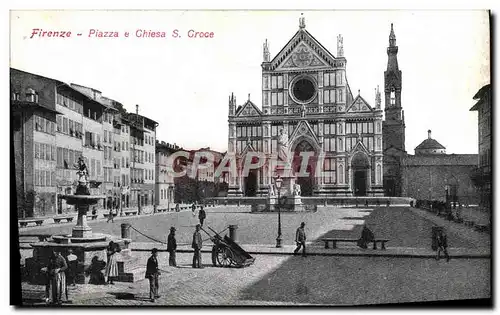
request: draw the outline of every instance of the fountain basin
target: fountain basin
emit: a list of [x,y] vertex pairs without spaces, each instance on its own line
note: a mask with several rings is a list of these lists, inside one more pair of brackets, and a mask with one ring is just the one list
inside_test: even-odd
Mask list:
[[70,234],[64,235],[53,235],[52,238],[53,239],[55,243],[61,244],[80,243],[89,243],[102,242],[106,241],[106,235],[94,233],[92,233],[92,234],[86,237],[74,237]]
[[65,199],[67,204],[72,205],[93,205],[97,203],[100,199],[104,199],[107,197],[103,195],[60,195],[59,198],[64,199]]

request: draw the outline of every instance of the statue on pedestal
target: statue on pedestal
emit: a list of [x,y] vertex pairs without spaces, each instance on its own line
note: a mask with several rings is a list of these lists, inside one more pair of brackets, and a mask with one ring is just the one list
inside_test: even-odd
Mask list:
[[77,173],[79,176],[79,182],[82,183],[87,183],[88,181],[88,169],[85,163],[83,156],[81,156],[78,158],[78,162],[73,166],[78,169]]
[[297,196],[301,196],[301,186],[299,184],[295,184],[294,187],[294,195]]
[[287,166],[289,163],[289,158],[288,141],[288,137],[287,133],[284,129],[280,129],[280,134],[278,140],[278,158],[279,160],[287,162]]
[[268,191],[268,196],[271,197],[275,196],[274,186],[273,184],[269,184]]

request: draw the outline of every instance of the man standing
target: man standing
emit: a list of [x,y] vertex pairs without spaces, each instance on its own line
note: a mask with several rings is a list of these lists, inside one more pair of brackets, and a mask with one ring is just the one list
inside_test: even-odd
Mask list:
[[168,235],[167,246],[167,250],[169,253],[169,266],[176,266],[176,248],[177,246],[175,236],[176,227],[171,227],[170,230],[170,234]]
[[203,227],[203,223],[206,217],[206,214],[204,209],[203,206],[200,206],[199,217],[199,219],[201,227]]
[[305,257],[306,257],[306,248],[305,243],[306,239],[306,235],[304,230],[305,224],[303,221],[298,229],[297,227],[296,235],[296,239],[295,239],[297,246],[295,250],[294,249],[294,254],[297,254],[301,248],[302,246],[302,256]]
[[155,299],[160,297],[159,294],[158,290],[159,286],[158,280],[160,273],[158,266],[157,254],[158,250],[157,248],[153,248],[152,250],[152,254],[148,260],[147,263],[146,275],[145,277],[149,279],[150,287],[150,298],[151,302],[155,302]]
[[202,239],[200,231],[201,227],[199,223],[197,226],[196,224],[196,230],[193,235],[192,248],[194,249],[193,264],[193,268],[203,268],[202,265],[201,253],[202,243]]
[[52,254],[49,260],[47,268],[48,280],[48,295],[47,299],[50,304],[60,305],[63,301],[68,299],[67,298],[66,275],[65,272],[67,268],[67,263],[63,256],[59,253],[52,249]]

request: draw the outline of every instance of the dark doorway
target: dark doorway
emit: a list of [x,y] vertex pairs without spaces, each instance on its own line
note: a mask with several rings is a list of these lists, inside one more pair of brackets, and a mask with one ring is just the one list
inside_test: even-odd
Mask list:
[[366,170],[355,170],[354,173],[354,190],[355,196],[366,196],[366,176]]
[[[292,164],[294,173],[296,177],[296,184],[300,185],[301,189],[301,196],[312,196],[314,187],[314,172],[316,159],[313,153],[309,158],[306,165],[303,165],[302,160],[301,152],[308,152],[315,153],[315,151],[311,144],[308,141],[304,140],[297,144],[294,151],[294,155]],[[299,176],[303,174],[308,176]],[[305,167],[305,170],[301,169]]]
[[248,197],[252,197],[256,196],[257,190],[257,170],[253,169],[252,171],[251,169],[247,177],[245,177],[244,182],[245,190],[244,195]]
[[354,192],[354,196],[366,196],[368,188],[367,181],[368,183],[368,172],[370,169],[368,158],[366,154],[359,152],[353,156],[351,161],[351,165],[353,173],[353,181],[352,185]]
[[308,177],[304,177],[298,176],[296,179],[296,183],[300,185],[301,189],[301,196],[312,196],[313,194],[314,183],[313,178],[313,173],[311,165],[307,165],[307,172],[309,175]]
[[395,192],[395,180],[393,179],[384,179],[384,181],[385,195],[388,196],[392,197],[396,195]]

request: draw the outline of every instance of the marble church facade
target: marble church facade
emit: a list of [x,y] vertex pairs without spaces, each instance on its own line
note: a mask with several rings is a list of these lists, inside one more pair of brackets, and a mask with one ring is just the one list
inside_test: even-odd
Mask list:
[[242,172],[246,155],[250,152],[262,152],[269,160],[277,156],[279,135],[287,132],[289,156],[293,156],[292,169],[293,174],[297,175],[302,162],[301,157],[306,152],[312,156],[307,164],[307,176],[296,176],[295,182],[301,186],[302,196],[383,196],[383,137],[382,132],[383,116],[380,93],[377,88],[375,92],[375,105],[371,105],[358,93],[354,96],[351,91],[346,73],[346,59],[343,53],[343,40],[341,34],[337,38],[337,55],[333,55],[306,30],[304,17],[299,20],[299,30],[272,60],[267,41],[263,44],[262,83],[262,99],[260,107],[249,99],[241,105],[237,105],[235,95],[229,96],[228,113],[229,130],[228,137],[228,153],[236,157],[237,172],[229,177],[229,196],[265,196],[277,173],[269,164],[249,172],[247,177]]

